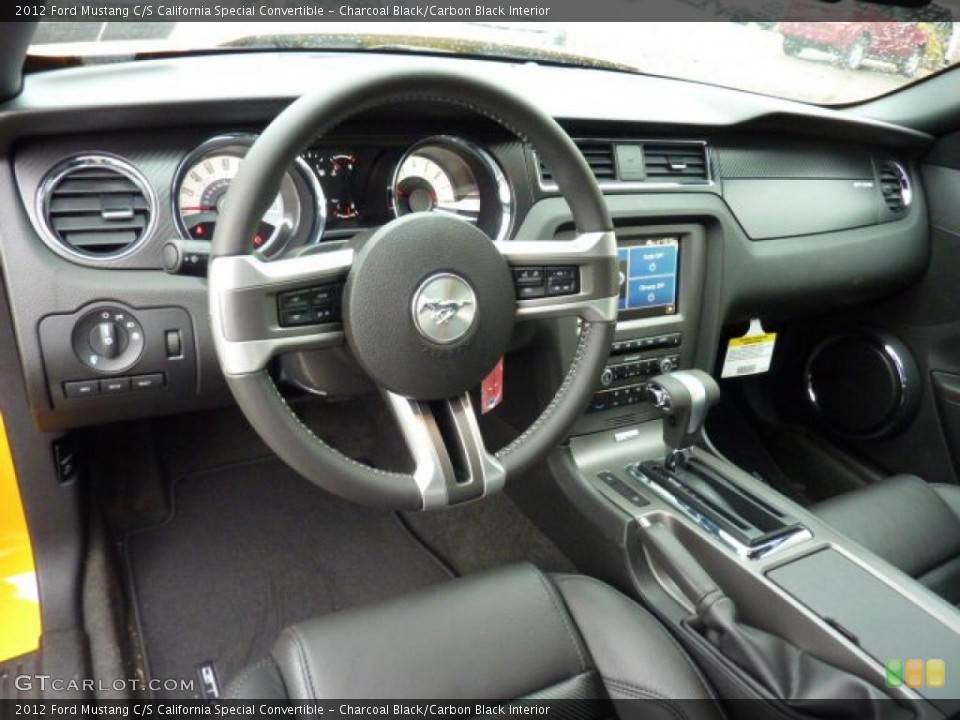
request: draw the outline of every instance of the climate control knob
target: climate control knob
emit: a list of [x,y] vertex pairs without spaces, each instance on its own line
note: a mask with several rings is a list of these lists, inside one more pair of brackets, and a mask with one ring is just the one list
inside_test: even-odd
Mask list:
[[676,364],[671,357],[664,357],[659,360],[658,365],[660,373],[666,374],[671,372],[676,369]]
[[601,385],[605,387],[610,385],[614,379],[614,375],[612,370],[608,367],[609,368],[605,368],[600,377],[600,381]]

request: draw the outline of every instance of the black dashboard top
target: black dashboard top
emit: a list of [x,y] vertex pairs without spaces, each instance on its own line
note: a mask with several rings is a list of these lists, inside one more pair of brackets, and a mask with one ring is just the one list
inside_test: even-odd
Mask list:
[[[398,70],[452,70],[524,90],[528,99],[555,117],[571,123],[634,124],[640,122],[655,129],[752,127],[855,138],[899,147],[926,145],[932,138],[920,132],[816,106],[680,80],[595,69],[548,66],[500,61],[345,53],[288,52],[282,53],[249,52],[111,64],[33,74],[25,78],[23,93],[0,107],[0,119],[33,132],[76,132],[82,130],[213,122],[228,116],[235,122],[264,122],[286,104],[309,91],[326,77],[359,78],[386,63]],[[200,78],[217,78],[216,82],[196,82]]]

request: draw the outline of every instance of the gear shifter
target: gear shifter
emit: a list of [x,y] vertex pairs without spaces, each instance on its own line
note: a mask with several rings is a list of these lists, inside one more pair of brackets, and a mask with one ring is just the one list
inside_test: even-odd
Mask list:
[[708,411],[720,398],[720,390],[718,384],[709,374],[699,370],[685,370],[669,374],[659,375],[651,379],[647,387],[647,395],[650,402],[663,411],[666,416],[663,428],[663,439],[669,450],[666,464],[668,468],[673,469],[681,452],[695,444],[700,438]]

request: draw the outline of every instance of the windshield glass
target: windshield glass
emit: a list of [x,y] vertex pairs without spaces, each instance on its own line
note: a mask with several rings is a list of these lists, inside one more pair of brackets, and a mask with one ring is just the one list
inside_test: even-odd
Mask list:
[[[882,95],[960,62],[960,24],[952,21],[955,0],[944,0],[946,5],[930,4],[921,11],[907,11],[860,3],[846,16],[859,21],[827,22],[798,19],[789,21],[562,23],[518,22],[259,22],[41,22],[29,52],[33,55],[80,58],[85,62],[113,61],[161,52],[185,52],[216,49],[365,50],[403,52],[428,52],[590,66],[685,79],[819,104],[851,103]],[[804,0],[793,0],[788,14],[780,8],[780,17],[808,17],[822,9],[812,5],[809,14],[796,10]],[[737,2],[757,6],[756,0],[723,0],[724,16],[737,20]],[[713,0],[683,0],[692,14],[701,4],[713,6]],[[900,20],[908,12],[917,20]]]

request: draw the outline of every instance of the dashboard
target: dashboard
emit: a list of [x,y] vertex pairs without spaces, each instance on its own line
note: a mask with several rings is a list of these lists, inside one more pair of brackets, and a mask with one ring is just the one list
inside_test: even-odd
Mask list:
[[[466,60],[283,53],[180,58],[31,75],[23,94],[0,111],[6,173],[0,175],[0,259],[13,312],[31,406],[41,428],[58,429],[219,405],[230,401],[213,351],[204,277],[164,273],[164,248],[171,240],[209,243],[235,173],[257,135],[284,106],[326,73],[362,73],[365,64],[444,64],[495,82],[523,83],[532,101],[557,118],[575,140],[604,192],[619,235],[621,288],[619,323],[608,370],[597,382],[597,397],[575,432],[617,427],[643,418],[634,393],[643,376],[679,367],[713,367],[723,326],[756,317],[783,318],[866,301],[913,282],[928,261],[929,228],[915,161],[931,141],[921,133],[808,106],[712,87],[614,72]],[[533,147],[507,129],[469,111],[418,101],[359,114],[315,140],[286,171],[278,195],[250,236],[250,249],[265,261],[358,239],[396,217],[415,212],[449,213],[479,227],[491,241],[562,239],[575,233],[568,208]],[[322,392],[330,379],[367,391],[345,349],[325,351],[324,360],[297,358],[279,370],[301,388]],[[518,297],[536,297],[553,289],[550,268],[530,268],[530,276],[517,280]],[[323,322],[337,323],[335,288],[323,288]],[[187,79],[212,73],[225,80],[202,95]],[[561,331],[556,362],[539,368],[558,366],[576,334],[574,328]]]
[[[28,160],[20,165],[23,193],[32,194],[34,228],[53,251],[76,263],[92,266],[158,267],[156,255],[150,251],[151,240],[176,238],[210,243],[231,182],[258,134],[250,131],[225,131],[188,146],[195,136],[191,132],[154,135],[149,146],[115,136],[92,139],[90,147],[68,144],[54,150],[48,143],[24,154]],[[284,175],[279,193],[250,237],[250,249],[267,261],[327,241],[343,240],[413,212],[436,212],[456,216],[482,229],[494,241],[507,237],[514,214],[514,194],[499,161],[480,143],[454,135],[400,136],[384,137],[361,136],[317,143],[306,149]]]

